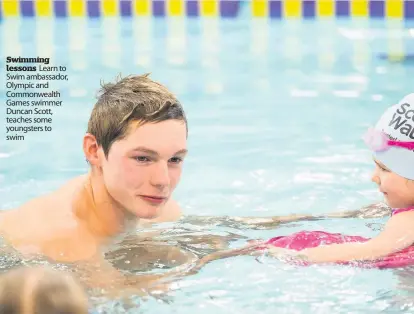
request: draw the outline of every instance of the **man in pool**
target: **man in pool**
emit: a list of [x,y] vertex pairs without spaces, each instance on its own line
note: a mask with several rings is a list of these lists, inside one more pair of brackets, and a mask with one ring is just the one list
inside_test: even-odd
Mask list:
[[[175,96],[162,85],[152,80],[147,75],[126,77],[113,84],[104,84],[91,114],[83,141],[83,150],[90,167],[89,173],[72,179],[56,191],[32,200],[15,209],[2,211],[0,215],[0,234],[7,243],[24,256],[42,256],[54,261],[67,263],[80,262],[95,266],[104,272],[89,272],[88,276],[96,276],[92,281],[100,280],[104,285],[107,277],[103,273],[109,273],[122,280],[104,259],[103,254],[110,245],[137,229],[140,223],[146,222],[155,223],[178,220],[181,215],[180,207],[172,198],[172,194],[180,179],[184,159],[187,153],[187,121],[183,108]],[[170,254],[171,259],[185,260],[180,251],[176,250],[176,255]]]
[[[175,96],[164,86],[144,75],[126,77],[113,84],[104,85],[90,116],[87,131],[83,139],[83,150],[90,167],[89,173],[73,179],[54,192],[32,200],[15,209],[2,212],[0,216],[0,235],[10,244],[22,254],[38,254],[58,262],[102,261],[102,249],[136,228],[143,222],[155,223],[178,220],[181,216],[181,209],[171,196],[179,183],[187,150],[188,125],[184,110]],[[278,223],[302,219],[310,219],[315,217],[294,215],[286,217],[261,218],[257,220],[246,218],[233,218],[234,221],[252,225],[266,225],[273,226]],[[221,221],[228,221],[230,217],[226,217]]]
[[87,132],[83,139],[83,150],[90,167],[89,173],[73,179],[53,193],[34,199],[13,210],[2,212],[0,223],[0,233],[15,248],[24,253],[39,253],[57,261],[68,262],[91,259],[97,253],[102,245],[108,244],[108,240],[128,232],[137,227],[140,218],[157,222],[177,220],[181,215],[181,210],[171,196],[180,179],[184,159],[187,153],[187,121],[182,107],[174,95],[163,86],[151,80],[145,75],[124,78],[115,84],[104,85],[89,120]]

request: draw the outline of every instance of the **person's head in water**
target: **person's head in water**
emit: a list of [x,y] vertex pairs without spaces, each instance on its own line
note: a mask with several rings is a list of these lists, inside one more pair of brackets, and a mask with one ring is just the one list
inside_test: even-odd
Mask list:
[[385,200],[390,207],[397,208],[404,208],[414,206],[414,94],[409,94],[402,99],[399,103],[387,109],[381,117],[375,127],[367,135],[366,140],[373,152],[376,166],[372,179],[378,186],[380,191],[384,194]]
[[92,175],[101,180],[112,200],[113,204],[139,218],[152,218],[156,217],[171,195],[180,180],[183,160],[187,151],[187,137],[188,129],[186,117],[183,108],[175,96],[164,86],[152,80],[147,75],[126,77],[114,83],[103,85],[96,103],[92,111],[83,145],[85,156],[92,168]]
[[19,268],[8,271],[0,275],[0,314],[54,314],[58,313],[73,314],[88,314],[88,300],[85,292],[78,282],[74,278],[68,274],[41,267],[27,268]]

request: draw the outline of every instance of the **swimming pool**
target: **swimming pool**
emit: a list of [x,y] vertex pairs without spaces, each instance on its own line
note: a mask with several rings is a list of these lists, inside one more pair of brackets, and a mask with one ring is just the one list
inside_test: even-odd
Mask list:
[[[74,19],[50,20],[14,19],[1,21],[0,28],[2,69],[7,55],[49,55],[55,65],[67,65],[69,82],[53,84],[62,92],[64,103],[53,115],[53,132],[29,135],[25,141],[5,141],[2,135],[0,150],[0,197],[3,209],[11,208],[33,197],[55,189],[68,179],[87,171],[81,148],[81,140],[100,80],[110,81],[118,74],[151,72],[153,77],[168,86],[181,99],[189,119],[189,155],[182,180],[175,196],[188,215],[268,216],[295,213],[322,213],[356,208],[382,200],[370,180],[372,161],[361,140],[362,134],[379,116],[385,108],[413,90],[412,84],[413,60],[403,57],[414,53],[414,23],[360,19],[311,21],[293,20],[253,20],[241,17],[234,20],[206,19],[115,19],[94,20]],[[413,276],[409,270],[365,270],[334,266],[298,268],[265,258],[240,257],[211,263],[200,273],[178,282],[166,302],[154,298],[142,303],[138,312],[149,313],[257,313],[343,313],[414,312]],[[332,220],[294,223],[270,230],[191,225],[178,226],[184,233],[233,234],[241,236],[232,246],[242,244],[246,238],[263,238],[290,233],[304,229],[332,231],[364,236],[374,236],[385,219],[350,220]],[[97,309],[110,311],[112,305],[100,302]],[[3,80],[0,87],[3,98],[5,85]],[[0,119],[5,119],[2,109]]]

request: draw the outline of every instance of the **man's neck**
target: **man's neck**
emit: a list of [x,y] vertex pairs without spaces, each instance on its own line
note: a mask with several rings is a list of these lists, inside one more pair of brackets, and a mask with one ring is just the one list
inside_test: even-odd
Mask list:
[[74,207],[77,217],[87,223],[88,227],[95,235],[103,237],[114,237],[128,232],[138,225],[138,221],[137,217],[130,214],[111,197],[104,184],[102,175],[96,171],[91,171],[86,178],[84,184],[76,197]]

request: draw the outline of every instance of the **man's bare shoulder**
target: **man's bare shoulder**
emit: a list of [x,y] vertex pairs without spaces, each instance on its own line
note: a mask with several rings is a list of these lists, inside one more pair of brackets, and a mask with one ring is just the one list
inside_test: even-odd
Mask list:
[[0,233],[14,237],[19,234],[19,238],[29,237],[32,234],[45,235],[55,231],[60,228],[67,230],[71,224],[71,221],[75,221],[71,208],[72,198],[77,188],[82,184],[84,177],[80,176],[66,182],[55,191],[45,195],[42,195],[27,201],[15,209],[0,210]]
[[55,191],[51,193],[51,195],[62,194],[73,195],[74,192],[83,187],[86,182],[88,177],[87,174],[83,174],[85,175],[80,175],[71,179],[67,181],[63,184]]
[[84,183],[87,178],[87,175],[80,175],[69,180],[65,182],[54,191],[48,193],[34,198],[26,201],[18,207],[14,209],[6,210],[0,210],[0,216],[3,216],[4,212],[11,214],[17,212],[15,211],[29,210],[34,208],[57,205],[55,202],[62,202],[67,200],[62,198],[62,196],[72,197],[77,190],[82,187]]

